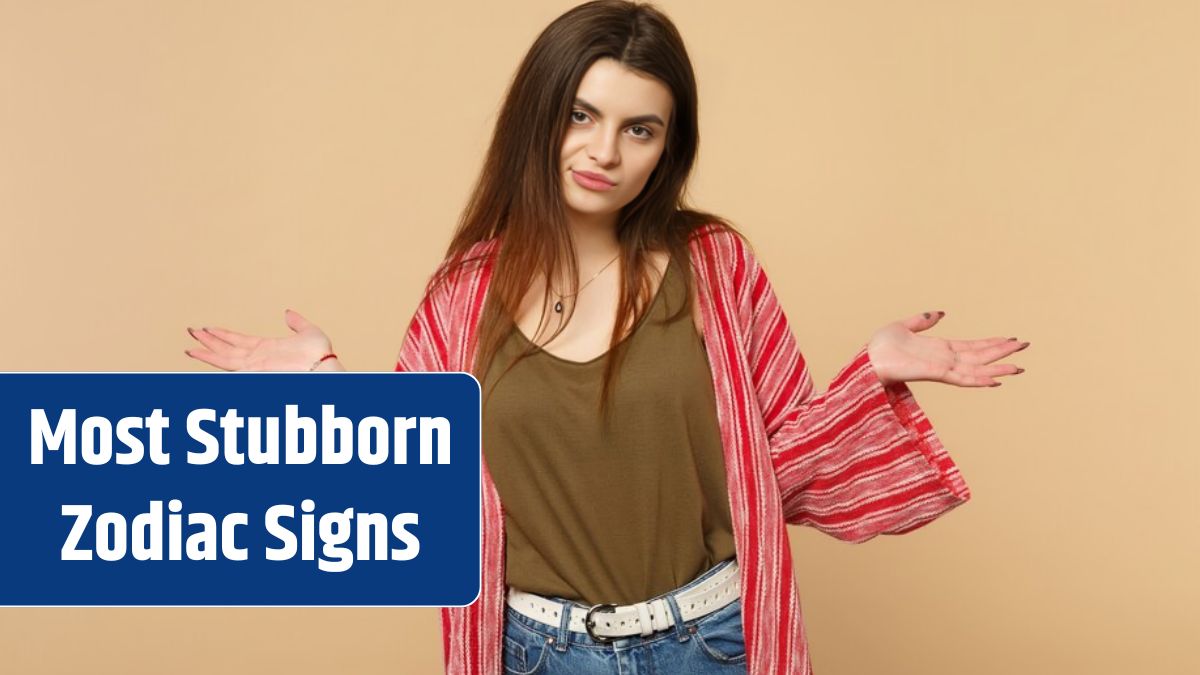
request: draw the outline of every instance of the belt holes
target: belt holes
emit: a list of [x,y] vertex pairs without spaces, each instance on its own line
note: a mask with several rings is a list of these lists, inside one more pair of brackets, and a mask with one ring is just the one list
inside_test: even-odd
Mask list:
[[555,611],[553,615],[556,619],[559,615],[557,611]]

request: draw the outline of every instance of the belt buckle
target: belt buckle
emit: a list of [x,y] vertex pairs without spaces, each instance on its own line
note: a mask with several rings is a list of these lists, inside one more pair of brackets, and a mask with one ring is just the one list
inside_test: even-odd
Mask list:
[[606,603],[602,603],[591,606],[588,611],[585,617],[585,627],[588,635],[595,641],[607,644],[616,640],[618,638],[605,636],[599,636],[593,633],[592,628],[596,625],[591,616],[598,610],[603,609],[614,609],[619,605]]

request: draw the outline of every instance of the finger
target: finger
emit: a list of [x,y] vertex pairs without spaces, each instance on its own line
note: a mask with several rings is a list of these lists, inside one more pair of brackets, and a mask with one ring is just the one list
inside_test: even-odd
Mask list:
[[311,325],[303,316],[293,310],[289,309],[285,311],[285,322],[290,329],[295,332],[299,332],[307,328]]
[[989,364],[1026,348],[1031,343],[1014,340],[1004,339],[987,346],[960,352],[959,357],[961,361],[974,364]]
[[1022,373],[1024,369],[1011,364],[999,364],[984,366],[967,364],[960,362],[946,373],[945,381],[962,386],[974,387],[985,386],[1000,386],[1000,382],[995,378]]
[[1011,338],[1001,337],[994,337],[990,338],[969,340],[957,339],[946,339],[950,346],[954,351],[961,352],[969,351],[988,347],[1008,342]]
[[240,359],[233,358],[214,353],[203,349],[184,350],[188,356],[223,370],[230,371],[237,370],[240,364]]
[[989,378],[993,379],[1001,377],[1015,375],[1024,372],[1024,369],[1012,364],[991,364],[993,365],[976,366],[974,370],[976,376]]
[[994,380],[976,375],[969,371],[965,365],[956,365],[955,367],[945,372],[940,381],[959,386],[968,387],[978,387],[991,386]]
[[902,321],[903,326],[914,333],[926,330],[937,324],[945,313],[941,311],[929,311],[916,314],[907,318]]
[[218,338],[231,345],[241,348],[248,349],[258,342],[259,338],[235,332],[227,329],[216,327],[205,327],[202,330]]
[[204,330],[195,331],[189,327],[188,330],[189,334],[200,343],[203,347],[212,352],[223,355],[242,354],[244,350],[237,348]]

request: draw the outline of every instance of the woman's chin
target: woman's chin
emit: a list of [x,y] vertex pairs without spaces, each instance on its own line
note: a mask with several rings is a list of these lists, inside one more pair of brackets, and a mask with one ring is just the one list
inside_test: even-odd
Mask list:
[[568,200],[566,205],[568,212],[590,218],[610,216],[618,212],[619,208],[615,207],[611,200],[603,198],[581,199],[572,198]]

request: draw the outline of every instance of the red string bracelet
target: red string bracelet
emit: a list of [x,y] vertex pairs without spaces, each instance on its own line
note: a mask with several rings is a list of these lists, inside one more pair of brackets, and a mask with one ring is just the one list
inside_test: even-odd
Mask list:
[[315,370],[320,364],[329,359],[333,358],[337,358],[336,354],[331,352],[331,353],[325,355],[313,363],[309,370],[311,372]]

